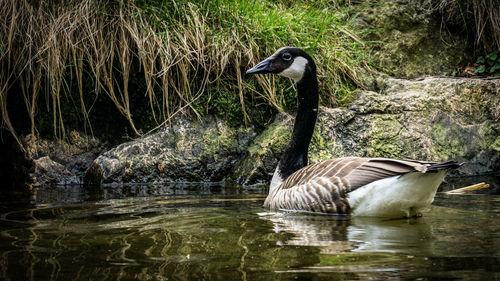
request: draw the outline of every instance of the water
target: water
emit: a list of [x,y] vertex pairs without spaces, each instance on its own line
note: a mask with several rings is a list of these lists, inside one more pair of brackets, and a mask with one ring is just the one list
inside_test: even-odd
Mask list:
[[452,195],[438,194],[432,207],[420,219],[400,220],[276,212],[270,212],[262,208],[266,190],[257,188],[249,190],[194,185],[190,186],[140,186],[124,188],[85,189],[81,187],[35,190],[31,198],[15,200],[3,200],[0,205],[0,280],[364,280],[411,279],[432,280],[500,280],[500,195]]

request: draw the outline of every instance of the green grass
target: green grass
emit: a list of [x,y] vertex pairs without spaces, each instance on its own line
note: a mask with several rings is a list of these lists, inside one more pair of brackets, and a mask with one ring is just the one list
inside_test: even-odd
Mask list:
[[[265,126],[275,111],[294,109],[296,93],[287,79],[268,76],[243,77],[245,70],[285,45],[302,47],[316,59],[319,74],[321,103],[328,106],[342,105],[352,99],[351,92],[361,84],[357,77],[356,68],[367,66],[369,59],[363,37],[367,31],[354,29],[351,7],[342,1],[247,1],[235,0],[201,1],[90,0],[34,5],[27,1],[7,0],[0,10],[0,52],[0,64],[4,70],[0,76],[0,103],[3,123],[15,134],[10,115],[19,120],[29,120],[22,132],[41,133],[50,132],[63,139],[67,129],[76,129],[105,134],[125,132],[131,136],[140,135],[169,121],[171,117],[181,112],[200,118],[207,114],[213,114],[223,117],[235,126],[243,124]],[[7,96],[23,100],[26,108],[9,108]],[[23,113],[29,118],[19,118]]]

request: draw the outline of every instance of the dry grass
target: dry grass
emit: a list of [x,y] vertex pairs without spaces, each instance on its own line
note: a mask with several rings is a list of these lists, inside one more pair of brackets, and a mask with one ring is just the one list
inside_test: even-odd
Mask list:
[[483,46],[488,51],[500,49],[500,1],[496,0],[428,0],[428,4],[433,10],[442,14],[443,20],[446,23],[457,26],[461,26],[467,33],[473,36],[475,45]]
[[[207,2],[197,4],[183,1],[166,1],[171,14],[165,15],[165,11],[152,5],[150,11],[138,6],[136,1],[116,0],[103,0],[37,1],[35,6],[26,0],[4,0],[0,8],[0,67],[0,106],[3,123],[21,145],[9,118],[8,105],[8,91],[15,83],[20,85],[30,123],[31,134],[37,134],[36,121],[40,96],[44,94],[47,108],[51,111],[53,132],[57,137],[65,138],[65,130],[61,97],[72,90],[70,84],[77,83],[79,107],[87,128],[92,132],[89,117],[92,106],[86,103],[85,85],[91,76],[95,95],[105,95],[128,121],[133,132],[141,136],[141,130],[135,125],[131,107],[129,83],[135,60],[144,73],[145,95],[149,103],[152,117],[159,127],[179,112],[187,110],[200,118],[200,113],[194,106],[210,85],[226,81],[235,83],[245,124],[249,122],[245,100],[246,94],[258,98],[274,108],[281,109],[283,105],[283,93],[277,93],[274,77],[258,76],[258,87],[246,85],[242,77],[242,70],[281,46],[311,40],[297,37],[298,32],[306,32],[302,26],[295,26],[296,34],[277,34],[273,29],[288,27],[282,16],[291,17],[283,6],[286,14],[263,14],[252,19],[252,9],[264,9],[266,4],[249,4],[244,1],[230,3],[218,10],[219,14],[206,13]],[[333,91],[347,80],[356,81],[356,73],[345,51],[346,44],[359,44],[359,38],[342,27],[337,27],[320,17],[332,17],[331,12],[326,11],[319,15],[318,24],[322,22],[326,26],[312,26],[316,37],[312,50],[326,56],[322,76],[339,73],[333,76],[334,82],[325,81],[328,91]],[[235,21],[254,20],[253,24],[236,23],[228,26],[224,19],[230,15]],[[334,95],[324,95],[325,103],[334,104],[338,100]],[[310,24],[303,14],[298,22],[306,26]],[[234,15],[232,9],[240,9],[241,15]],[[334,42],[325,34],[338,39]],[[323,32],[318,35],[316,30]]]

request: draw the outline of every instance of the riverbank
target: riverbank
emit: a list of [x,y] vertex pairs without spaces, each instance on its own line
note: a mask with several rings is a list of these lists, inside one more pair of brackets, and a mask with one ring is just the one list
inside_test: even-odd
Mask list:
[[[361,90],[357,92],[358,98],[346,108],[320,108],[318,120],[309,152],[310,163],[338,157],[352,156],[369,157],[387,157],[436,161],[454,160],[466,163],[454,173],[458,175],[480,175],[498,171],[500,166],[499,148],[500,94],[500,80],[440,78],[431,78],[411,80],[378,77],[378,91]],[[201,182],[221,182],[246,186],[270,181],[280,155],[290,137],[293,121],[293,115],[282,113],[262,133],[256,134],[252,128],[232,130],[220,120],[206,119],[199,123],[180,118],[156,134],[123,144],[100,155],[93,163],[86,176],[90,183],[101,184],[145,183],[149,182],[162,183],[176,181]]]
[[[177,10],[149,10],[138,4],[119,8],[125,11],[140,11],[141,20],[150,20],[162,12],[174,13],[175,17],[147,23],[159,40],[166,34],[157,29],[167,23],[190,29],[201,41],[187,40],[182,48],[175,41],[178,53],[160,55],[158,61],[140,55],[139,41],[130,40],[130,64],[123,64],[123,57],[115,59],[117,74],[108,85],[104,76],[96,76],[109,68],[95,68],[82,52],[84,64],[75,59],[66,72],[60,72],[68,87],[41,95],[40,91],[57,80],[42,80],[41,84],[22,78],[8,87],[9,103],[3,102],[2,116],[7,129],[14,128],[23,149],[4,159],[6,177],[20,173],[12,178],[27,180],[35,185],[89,183],[99,184],[162,183],[179,181],[228,183],[246,186],[268,181],[288,137],[295,104],[295,91],[286,80],[260,77],[256,84],[241,75],[250,64],[273,52],[280,45],[298,44],[312,54],[318,63],[322,109],[310,151],[310,162],[344,156],[415,158],[426,160],[455,160],[467,162],[457,173],[464,175],[492,173],[499,171],[499,80],[493,78],[500,70],[489,72],[495,64],[489,65],[494,53],[472,43],[468,35],[447,25],[447,32],[441,32],[443,20],[439,10],[407,1],[387,1],[378,4],[368,1],[352,5],[321,2],[304,6],[294,5],[288,8],[244,3],[220,3],[219,15],[207,16],[215,6],[190,4],[181,0]],[[259,27],[254,30],[229,24],[231,22],[247,22]],[[238,40],[231,49],[221,50],[217,42],[232,42]],[[182,56],[181,51],[203,52],[196,58]],[[81,82],[70,83],[77,73],[88,75]],[[175,65],[156,63],[179,57]],[[5,150],[10,151],[16,140],[3,143]],[[131,23],[132,18],[116,19],[120,24]],[[107,15],[99,18],[110,29]],[[44,53],[43,58],[65,58]],[[159,52],[165,51],[161,46],[151,45]],[[126,68],[131,78],[123,81]],[[229,34],[238,34],[235,38],[226,38]],[[161,75],[147,78],[148,73]],[[489,71],[480,73],[481,66]],[[192,26],[197,19],[201,25]]]

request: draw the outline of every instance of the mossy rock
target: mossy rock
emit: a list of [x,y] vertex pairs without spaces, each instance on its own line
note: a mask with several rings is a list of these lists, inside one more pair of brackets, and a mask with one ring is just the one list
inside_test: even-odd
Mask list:
[[276,117],[273,123],[260,134],[248,148],[245,158],[241,161],[232,169],[231,174],[225,181],[226,185],[253,185],[267,182],[275,168],[281,154],[290,139],[293,121],[292,115],[284,113],[280,113]]
[[149,183],[159,183],[179,181],[192,182],[220,182],[228,175],[230,170],[242,157],[255,135],[252,128],[231,129],[224,121],[209,115],[200,121],[194,120],[182,116],[173,120],[171,124],[166,126],[157,133],[120,145],[104,153],[97,158],[87,172],[86,178],[88,183],[108,184]]
[[[438,161],[455,160],[466,163],[459,172],[465,174],[476,174],[497,171],[500,164],[499,150],[500,114],[500,80],[429,78],[419,81],[414,81],[395,79],[384,79],[380,86],[379,92],[367,91],[358,91],[359,98],[347,107],[334,109],[321,107],[309,151],[310,164],[331,158],[347,156],[404,158]],[[293,117],[283,114],[251,145],[246,158],[235,168],[237,182],[243,184],[268,183],[279,159],[278,149],[282,149],[289,140]]]
[[373,50],[373,62],[384,72],[394,77],[403,78],[413,78],[425,75],[435,75],[450,74],[459,66],[472,59],[467,43],[467,38],[461,34],[453,34],[448,31],[443,31],[441,19],[434,14],[429,4],[424,1],[400,0],[385,0],[383,1],[366,1],[357,7],[360,12],[357,23],[362,29],[374,30],[366,40],[380,42]]

